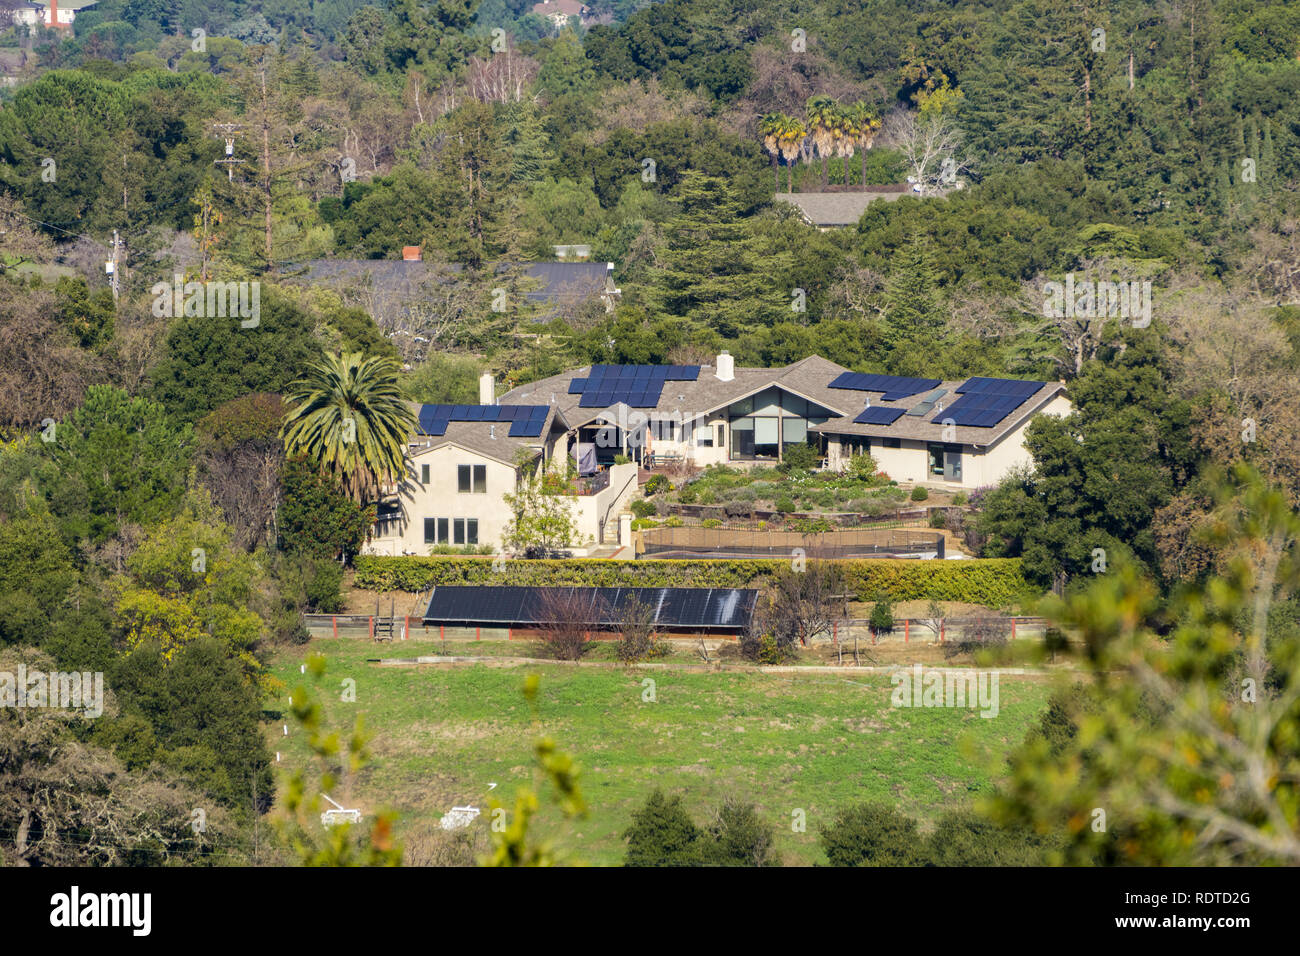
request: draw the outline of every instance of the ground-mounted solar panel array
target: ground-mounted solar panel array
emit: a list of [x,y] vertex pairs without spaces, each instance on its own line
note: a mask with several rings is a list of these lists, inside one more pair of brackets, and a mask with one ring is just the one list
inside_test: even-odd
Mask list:
[[697,381],[701,367],[697,365],[681,366],[647,365],[594,365],[587,377],[571,379],[568,394],[581,394],[580,408],[601,408],[620,403],[637,408],[653,408],[659,403],[664,383],[668,381]]
[[828,387],[832,388],[883,393],[882,401],[896,401],[933,388],[941,384],[941,380],[873,374],[846,372],[841,374],[829,383]]
[[636,601],[652,610],[654,627],[666,629],[719,630],[741,630],[748,626],[754,613],[757,591],[753,589],[719,588],[598,588],[580,587],[558,588],[491,586],[439,586],[434,588],[424,618],[424,623],[500,627],[536,627],[555,622],[548,620],[548,592],[577,597],[588,614],[583,623],[595,628],[615,629],[628,619],[629,606]]
[[418,422],[421,433],[431,436],[444,436],[449,422],[487,422],[510,423],[508,437],[540,437],[550,409],[547,405],[441,405],[422,405],[418,415]]
[[952,405],[937,413],[931,422],[941,423],[951,420],[954,425],[969,427],[994,427],[1043,387],[1046,383],[1039,381],[1033,381],[972,377],[955,390],[961,395]]
[[904,414],[904,410],[900,408],[892,408],[881,406],[869,406],[854,419],[854,423],[885,426],[893,424],[896,420]]

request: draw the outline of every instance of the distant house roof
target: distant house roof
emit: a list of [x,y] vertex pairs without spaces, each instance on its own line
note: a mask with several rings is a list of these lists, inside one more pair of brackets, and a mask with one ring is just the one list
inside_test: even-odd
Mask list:
[[587,6],[577,0],[544,0],[533,6],[531,12],[540,16],[549,17],[555,17],[559,15],[567,16],[580,17],[586,12]]
[[577,598],[588,611],[592,628],[616,629],[626,621],[628,606],[635,602],[650,609],[653,627],[667,629],[713,630],[739,631],[747,628],[753,616],[758,592],[754,589],[668,587],[664,588],[522,587],[481,586],[439,586],[434,588],[424,616],[424,623],[499,626],[534,626],[555,623],[546,599],[548,594]]
[[[463,270],[463,265],[419,260],[318,259],[301,263],[302,272],[290,278],[332,284],[343,282],[368,282],[374,291],[408,297],[418,297],[427,282],[449,281]],[[606,293],[610,282],[610,264],[602,262],[559,261],[551,262],[498,263],[494,268],[503,273],[518,267],[524,276],[541,284],[526,291],[525,298],[532,303],[543,304],[582,301]]]
[[838,227],[856,224],[870,203],[877,200],[892,201],[911,192],[906,184],[896,185],[868,187],[868,191],[859,191],[776,194],[774,200],[791,204],[798,208],[803,218],[811,224],[821,228]]

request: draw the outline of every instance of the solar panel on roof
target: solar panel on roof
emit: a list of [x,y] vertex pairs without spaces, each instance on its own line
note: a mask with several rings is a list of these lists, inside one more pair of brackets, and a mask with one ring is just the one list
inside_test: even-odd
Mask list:
[[854,423],[876,425],[891,425],[904,414],[903,409],[872,406],[867,408],[854,419]]
[[829,387],[834,388],[881,392],[885,401],[892,401],[907,397],[932,388],[940,384],[940,380],[872,374],[846,372],[838,376],[829,383]]

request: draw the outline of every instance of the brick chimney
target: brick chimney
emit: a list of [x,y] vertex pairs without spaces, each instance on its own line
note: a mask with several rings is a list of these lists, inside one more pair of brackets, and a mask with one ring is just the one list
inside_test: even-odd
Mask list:
[[417,245],[415,246],[404,246],[402,250],[402,259],[405,261],[422,261],[421,247]]

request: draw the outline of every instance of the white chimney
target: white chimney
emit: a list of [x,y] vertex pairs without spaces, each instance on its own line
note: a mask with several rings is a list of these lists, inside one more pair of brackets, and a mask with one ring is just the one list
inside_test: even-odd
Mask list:
[[717,355],[715,370],[716,377],[721,381],[728,382],[734,380],[734,358],[725,350]]
[[494,378],[491,373],[485,372],[479,377],[479,401],[480,405],[496,405],[495,386]]

